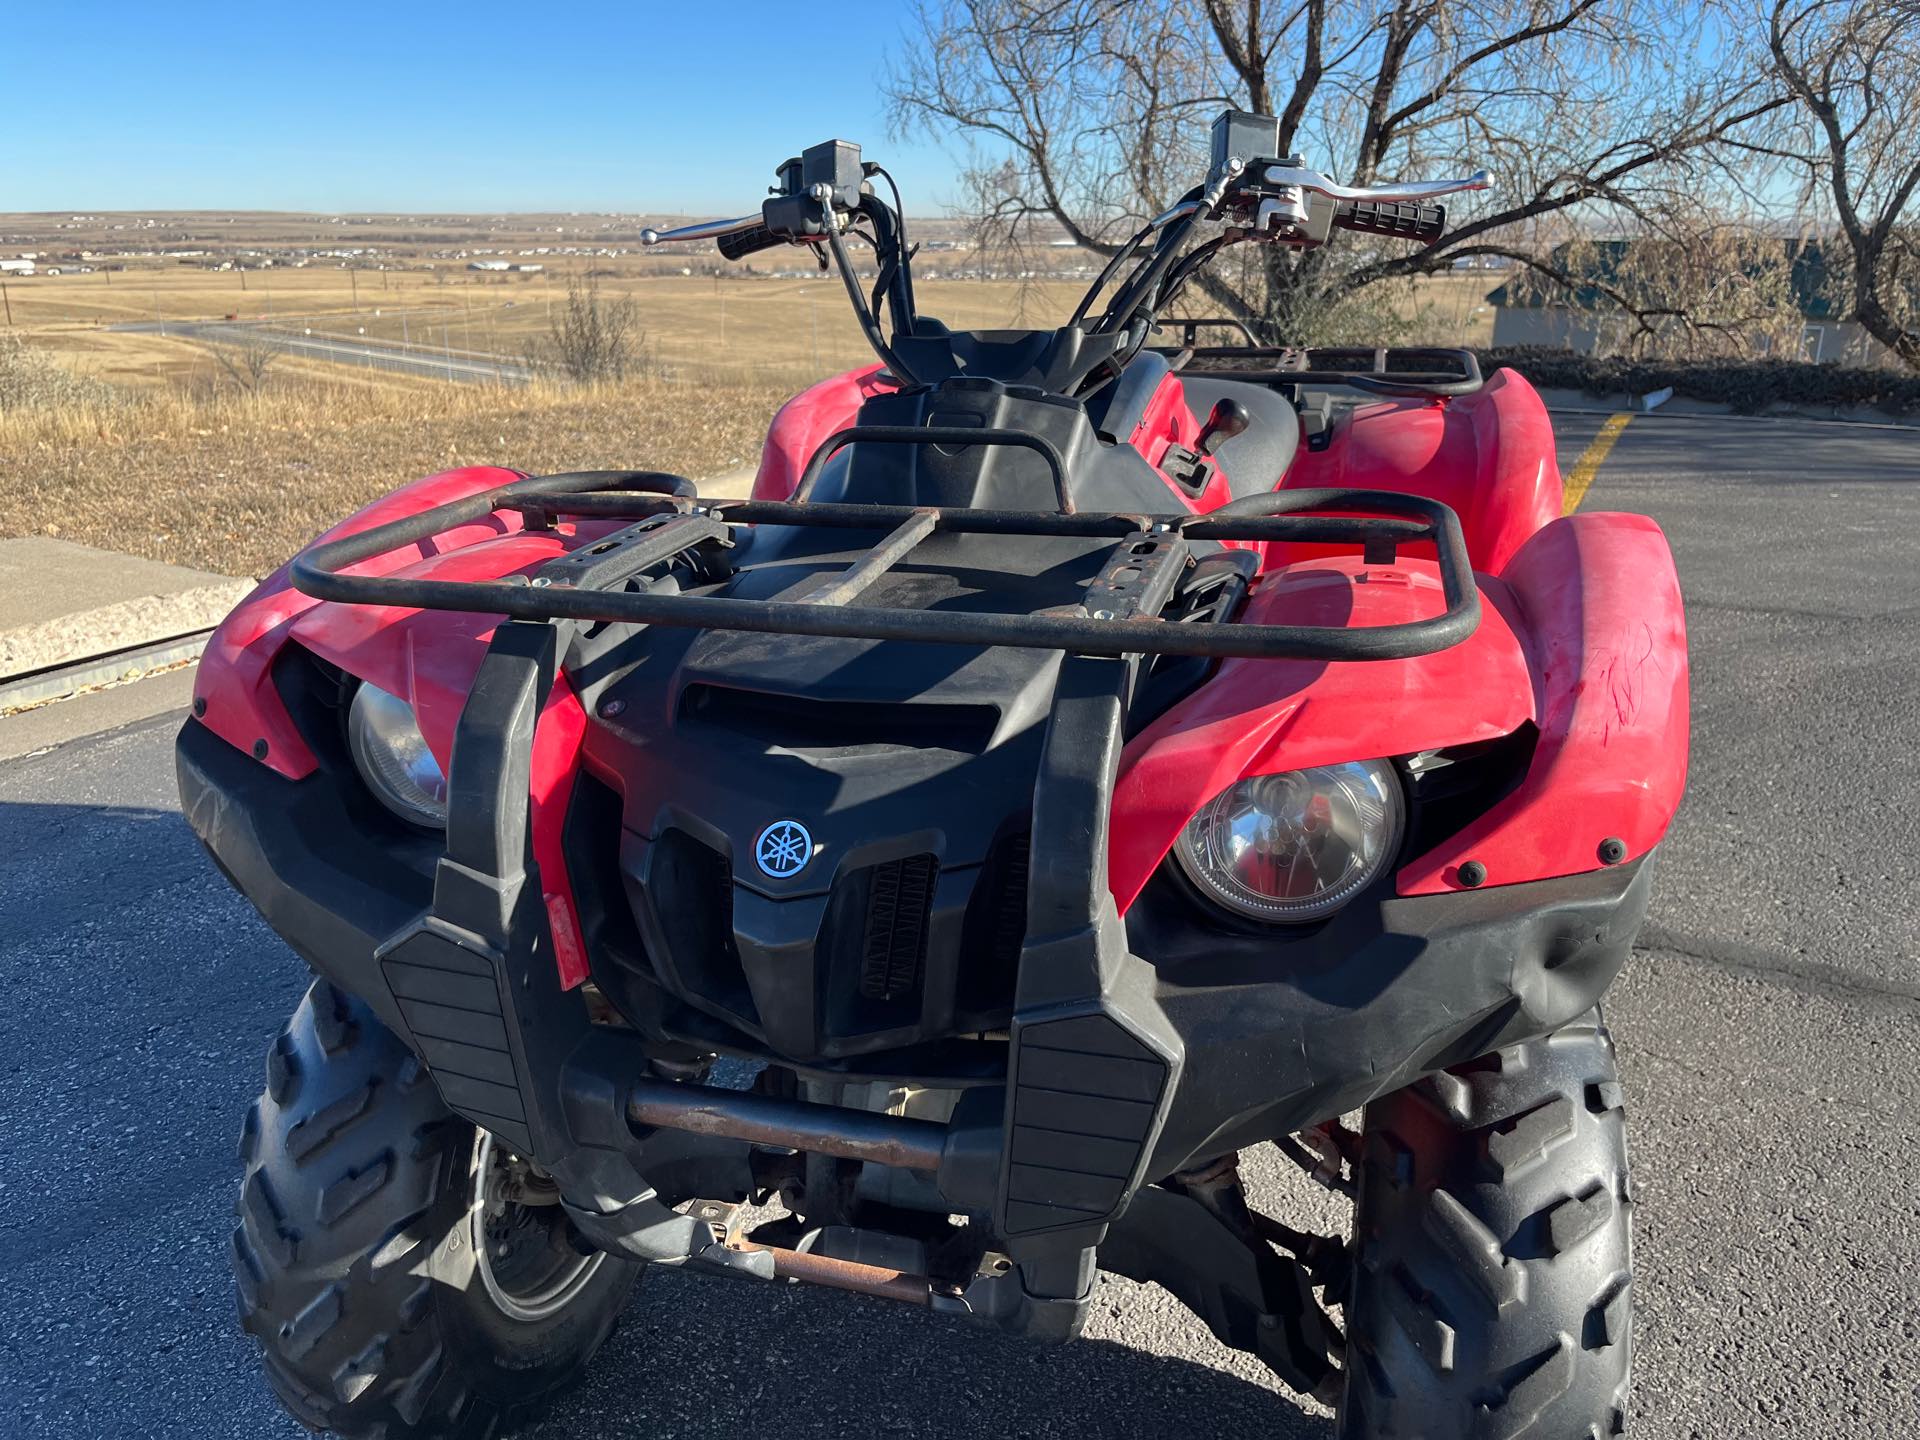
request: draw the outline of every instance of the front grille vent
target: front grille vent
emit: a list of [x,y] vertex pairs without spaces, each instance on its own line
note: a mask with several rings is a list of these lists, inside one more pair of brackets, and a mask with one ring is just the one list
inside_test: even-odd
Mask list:
[[869,1000],[890,1001],[913,991],[926,951],[929,916],[938,868],[932,855],[916,855],[873,868],[865,926],[860,986],[861,995]]

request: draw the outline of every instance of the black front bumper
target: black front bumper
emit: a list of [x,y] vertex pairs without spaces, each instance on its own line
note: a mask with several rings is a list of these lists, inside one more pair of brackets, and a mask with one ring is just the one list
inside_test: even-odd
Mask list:
[[[1644,912],[1650,869],[1641,863],[1564,879],[1362,905],[1294,947],[1198,931],[1171,885],[1148,891],[1124,926],[1107,905],[1028,941],[1004,1078],[974,1088],[955,1121],[938,1178],[958,1210],[993,1213],[998,1233],[1029,1248],[1080,1245],[1119,1215],[1138,1186],[1226,1152],[1339,1115],[1429,1072],[1558,1027],[1590,1009],[1623,962]],[[627,1088],[648,1071],[649,1043],[633,1031],[590,1024],[579,995],[558,990],[540,905],[487,889],[465,866],[436,884],[437,841],[371,830],[346,778],[324,772],[290,783],[190,720],[178,738],[178,776],[185,814],[225,874],[314,969],[361,998],[427,1062],[451,1104],[563,1172],[574,1155],[590,1207],[605,1208],[650,1188],[649,1137],[627,1121]],[[447,902],[463,887],[497,912],[514,943],[493,946]]]

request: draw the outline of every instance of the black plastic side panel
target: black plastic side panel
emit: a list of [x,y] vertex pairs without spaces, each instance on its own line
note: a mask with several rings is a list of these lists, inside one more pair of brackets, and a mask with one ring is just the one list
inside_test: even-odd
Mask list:
[[1010,1235],[1102,1222],[1122,1210],[1143,1163],[1167,1091],[1170,1067],[1165,1059],[1104,1013],[1021,1026],[1009,1102],[1007,1172],[1003,1215]]
[[1009,1140],[995,1217],[1008,1238],[1054,1233],[1062,1243],[1096,1244],[1106,1222],[1119,1215],[1141,1182],[1181,1067],[1184,1048],[1142,981],[1149,972],[1127,952],[1126,935],[1106,884],[1111,798],[1121,744],[1122,713],[1135,673],[1133,662],[1069,656],[1062,664],[1036,786],[1025,942],[1021,956],[1004,1131]]

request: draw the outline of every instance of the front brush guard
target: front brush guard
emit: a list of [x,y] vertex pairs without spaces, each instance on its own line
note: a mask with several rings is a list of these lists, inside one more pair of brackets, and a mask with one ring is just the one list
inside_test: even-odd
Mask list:
[[[1245,1246],[1189,1200],[1163,1190],[1137,1194],[1181,1067],[1182,1044],[1153,1001],[1105,886],[1107,826],[1124,702],[1134,661],[1070,656],[1062,665],[1036,792],[1034,861],[1006,1088],[971,1091],[946,1125],[654,1079],[639,1036],[589,1022],[587,1007],[561,989],[528,824],[532,735],[568,637],[557,623],[506,622],[496,630],[455,731],[446,848],[435,869],[431,907],[375,950],[390,1006],[451,1107],[551,1171],[578,1228],[600,1247],[654,1263],[690,1264],[763,1279],[810,1278],[875,1294],[921,1293],[928,1305],[1031,1334],[1064,1338],[1078,1331],[1092,1292],[1097,1253],[1112,1231],[1115,1263],[1186,1298],[1230,1344],[1252,1343],[1289,1382],[1311,1391],[1331,1370],[1323,1327],[1303,1323],[1305,1284],[1265,1245]],[[735,1204],[767,1189],[754,1161],[767,1145],[929,1172],[955,1210],[988,1214],[1013,1263],[956,1293],[887,1272],[747,1244],[673,1205],[695,1195]]]

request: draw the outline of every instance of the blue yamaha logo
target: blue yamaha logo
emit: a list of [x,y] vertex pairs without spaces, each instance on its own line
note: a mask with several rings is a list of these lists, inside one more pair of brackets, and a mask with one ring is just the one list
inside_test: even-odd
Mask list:
[[795,820],[780,820],[770,825],[760,833],[755,846],[755,858],[760,869],[772,878],[788,878],[798,873],[809,862],[814,850],[814,843],[807,828]]

